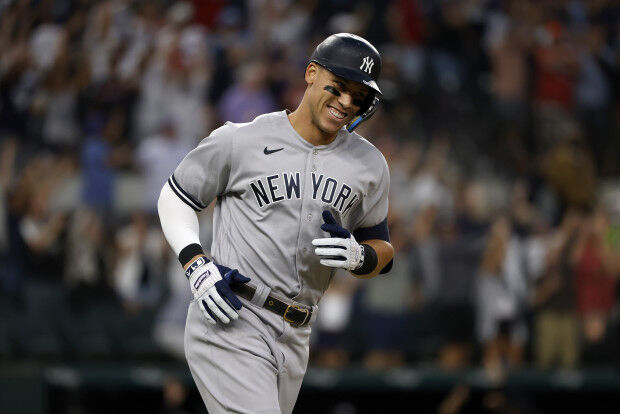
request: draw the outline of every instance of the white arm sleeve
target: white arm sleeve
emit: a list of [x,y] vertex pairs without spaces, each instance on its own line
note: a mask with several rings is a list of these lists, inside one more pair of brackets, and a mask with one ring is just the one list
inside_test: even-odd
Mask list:
[[199,235],[199,222],[195,211],[179,198],[170,187],[167,182],[162,189],[158,201],[158,212],[163,232],[168,242],[178,258],[182,249],[191,244],[200,244]]

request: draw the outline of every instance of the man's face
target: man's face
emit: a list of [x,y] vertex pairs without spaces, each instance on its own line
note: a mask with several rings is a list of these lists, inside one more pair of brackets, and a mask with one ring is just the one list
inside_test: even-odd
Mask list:
[[318,65],[311,63],[306,72],[306,80],[309,84],[310,102],[313,121],[318,128],[325,133],[334,134],[353,119],[363,104],[369,92],[367,87],[359,83],[345,79],[335,75]]

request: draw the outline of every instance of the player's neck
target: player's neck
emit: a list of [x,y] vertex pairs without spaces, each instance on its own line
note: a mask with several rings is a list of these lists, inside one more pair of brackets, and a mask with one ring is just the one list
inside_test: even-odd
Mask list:
[[335,140],[337,134],[327,133],[321,130],[312,120],[312,116],[309,111],[301,104],[294,112],[288,114],[288,118],[295,131],[305,140],[314,146],[325,145],[329,144]]

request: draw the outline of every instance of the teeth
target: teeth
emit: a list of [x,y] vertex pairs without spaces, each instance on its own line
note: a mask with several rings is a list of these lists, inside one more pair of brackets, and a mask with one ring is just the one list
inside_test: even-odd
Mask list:
[[333,108],[329,107],[328,109],[331,114],[335,117],[339,119],[343,119],[345,118],[345,114]]

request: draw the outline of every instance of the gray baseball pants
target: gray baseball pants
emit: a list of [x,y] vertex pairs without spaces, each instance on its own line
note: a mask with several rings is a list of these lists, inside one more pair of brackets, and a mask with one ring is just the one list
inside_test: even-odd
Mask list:
[[262,414],[292,413],[308,363],[310,326],[296,328],[291,326],[280,316],[240,298],[244,306],[239,313],[239,318],[226,325],[219,323],[215,325],[209,324],[202,314],[196,301],[190,302],[185,331],[185,353],[191,373],[203,400],[210,414],[229,413]]

